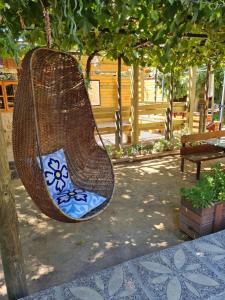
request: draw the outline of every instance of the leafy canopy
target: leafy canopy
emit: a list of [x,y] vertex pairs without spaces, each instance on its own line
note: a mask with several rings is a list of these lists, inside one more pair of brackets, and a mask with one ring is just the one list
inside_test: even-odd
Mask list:
[[89,55],[96,52],[103,52],[110,58],[116,58],[122,56],[125,63],[130,64],[137,63],[143,66],[156,66],[165,73],[170,72],[178,73],[189,66],[204,63],[217,64],[224,60],[225,25],[223,21],[225,16],[225,1],[221,0],[214,1],[200,0],[109,0],[16,0],[0,1],[0,37],[1,55],[15,55],[35,46],[43,46],[45,42],[45,28],[43,14],[43,6],[48,7],[50,16],[53,39],[53,47],[64,50],[79,50],[81,54]]

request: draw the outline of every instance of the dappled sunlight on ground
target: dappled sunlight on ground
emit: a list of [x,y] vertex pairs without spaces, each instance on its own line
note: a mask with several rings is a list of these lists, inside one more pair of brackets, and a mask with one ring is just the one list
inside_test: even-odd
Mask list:
[[[114,167],[116,178],[116,187],[112,203],[103,214],[85,223],[69,224],[61,223],[50,219],[42,214],[36,207],[26,193],[23,186],[19,180],[14,181],[16,197],[16,202],[20,224],[21,238],[25,260],[27,279],[30,292],[38,291],[67,281],[71,281],[77,277],[103,269],[130,259],[162,248],[171,246],[186,240],[187,236],[181,233],[178,228],[178,220],[180,196],[180,187],[189,186],[195,182],[195,167],[192,163],[185,165],[185,174],[180,174],[180,158],[176,156],[130,164],[118,165]],[[2,268],[0,264],[0,295],[6,294],[3,278]],[[205,166],[210,167],[209,162]]]

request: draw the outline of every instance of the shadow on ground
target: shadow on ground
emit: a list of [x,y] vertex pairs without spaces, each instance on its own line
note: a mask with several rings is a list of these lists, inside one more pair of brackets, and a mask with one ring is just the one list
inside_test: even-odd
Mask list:
[[[167,157],[159,159],[132,164],[119,165],[114,167],[116,178],[116,187],[112,203],[106,211],[95,219],[84,223],[74,224],[66,224],[52,220],[40,213],[27,194],[19,179],[14,181],[17,208],[20,224],[21,239],[25,261],[28,286],[31,293],[65,282],[74,280],[79,277],[145,254],[180,243],[189,238],[178,230],[178,218],[180,195],[180,188],[195,183],[195,168],[189,164],[184,175],[180,173],[179,165],[180,161],[179,157]],[[2,266],[0,264],[0,298],[5,299],[6,291],[3,276]]]

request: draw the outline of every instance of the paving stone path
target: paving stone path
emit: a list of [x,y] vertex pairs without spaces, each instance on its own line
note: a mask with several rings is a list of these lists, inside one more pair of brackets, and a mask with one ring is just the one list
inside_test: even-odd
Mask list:
[[22,299],[31,300],[67,300],[71,299],[78,300],[109,300],[114,299],[118,300],[137,299],[143,300],[147,299],[158,300],[193,300],[197,299],[212,300],[225,300],[225,230],[220,232],[159,251],[128,261],[116,266],[90,275],[91,276],[79,278],[71,282],[60,285]]

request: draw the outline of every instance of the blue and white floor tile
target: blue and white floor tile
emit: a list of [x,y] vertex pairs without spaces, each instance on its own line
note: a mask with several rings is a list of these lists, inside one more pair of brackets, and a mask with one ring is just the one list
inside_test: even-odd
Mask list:
[[86,277],[77,279],[72,282],[63,284],[22,299],[27,300],[67,300],[71,299],[78,300],[145,300],[193,300],[197,299],[212,300],[225,300],[225,230],[214,234],[191,241],[125,262],[120,265],[104,270]]

